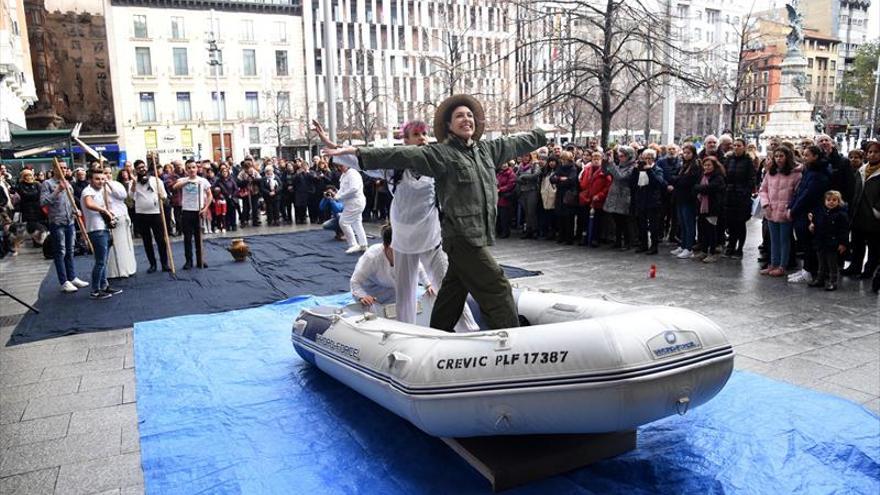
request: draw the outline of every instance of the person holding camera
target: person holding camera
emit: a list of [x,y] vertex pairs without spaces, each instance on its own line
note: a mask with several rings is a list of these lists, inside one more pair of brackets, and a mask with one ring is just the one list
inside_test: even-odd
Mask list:
[[87,173],[90,184],[83,190],[81,200],[85,226],[94,249],[94,256],[95,260],[91,276],[91,285],[93,290],[90,294],[90,298],[100,300],[109,298],[123,291],[110,287],[107,278],[107,263],[110,244],[110,230],[116,226],[116,218],[110,210],[103,193],[105,181],[105,175],[103,169],[90,169]]

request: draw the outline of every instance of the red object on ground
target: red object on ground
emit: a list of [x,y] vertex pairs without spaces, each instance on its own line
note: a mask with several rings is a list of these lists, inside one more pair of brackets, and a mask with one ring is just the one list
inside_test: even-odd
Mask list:
[[649,274],[649,278],[656,278],[656,265],[654,264],[653,263],[650,267]]

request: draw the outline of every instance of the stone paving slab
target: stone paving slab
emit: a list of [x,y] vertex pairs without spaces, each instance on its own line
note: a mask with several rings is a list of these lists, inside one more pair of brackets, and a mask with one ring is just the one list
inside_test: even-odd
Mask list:
[[[754,245],[758,242],[753,222],[744,260],[725,259],[711,265],[676,259],[666,254],[673,247],[663,245],[659,256],[649,256],[570,246],[543,241],[502,240],[491,249],[498,262],[543,271],[544,275],[511,281],[515,286],[638,304],[665,304],[699,311],[722,326],[738,353],[735,367],[842,397],[880,414],[880,304],[864,283],[845,278],[838,292],[829,293],[758,276]],[[140,460],[132,329],[128,329],[74,335],[11,347],[0,347],[0,494],[96,493],[142,495],[144,491]],[[18,258],[0,260],[0,275],[25,301],[35,302],[40,282],[51,266],[36,250],[25,249]],[[7,298],[0,298],[0,315],[17,319],[24,309]],[[0,345],[5,345],[14,327],[0,319]],[[657,266],[657,279],[647,278],[651,263]],[[288,232],[298,228],[263,229],[258,232]]]
[[55,486],[58,473],[59,467],[52,468],[5,477],[0,477],[0,494],[7,495],[50,495],[55,493]]
[[62,438],[11,447],[6,451],[0,464],[0,478],[51,467],[59,466],[83,460],[95,460],[120,454],[121,439],[120,428],[92,431],[86,434],[74,435],[68,435]]
[[68,434],[68,427],[70,420],[70,414],[62,414],[64,415],[53,416],[12,423],[0,426],[0,449],[7,449],[14,446],[50,440],[63,437]]
[[122,386],[106,388],[49,397],[38,397],[30,400],[22,418],[24,420],[98,408],[119,404],[122,400]]
[[75,393],[80,385],[81,377],[77,376],[36,382],[16,386],[4,387],[0,388],[0,407],[8,403],[48,396],[55,396],[65,394]]
[[95,493],[110,490],[117,494],[121,486],[143,485],[144,481],[140,465],[140,455],[136,453],[128,453],[120,455],[91,461],[62,465],[57,479],[56,492],[74,495]]

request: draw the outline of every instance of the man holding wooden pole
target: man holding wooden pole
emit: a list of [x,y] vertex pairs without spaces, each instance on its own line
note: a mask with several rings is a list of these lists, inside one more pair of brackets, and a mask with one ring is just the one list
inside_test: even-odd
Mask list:
[[197,264],[200,269],[208,266],[204,262],[202,248],[202,234],[200,226],[200,218],[207,215],[212,201],[211,185],[207,180],[197,175],[198,168],[195,162],[191,159],[186,162],[185,169],[187,176],[178,180],[173,186],[173,190],[182,190],[182,228],[184,236],[185,262],[182,269],[187,270],[193,267],[193,251],[192,244],[195,239]]
[[165,231],[164,212],[162,207],[167,195],[162,181],[155,176],[150,176],[146,163],[142,160],[136,160],[134,164],[137,176],[136,180],[131,183],[132,190],[131,194],[134,199],[135,209],[135,225],[143,241],[144,248],[149,264],[148,273],[154,273],[157,269],[156,257],[153,246],[154,238],[163,272],[171,272],[168,262]]
[[[78,278],[75,272],[74,261],[75,221],[82,222],[79,212],[73,199],[71,187],[64,176],[67,170],[66,165],[61,165],[56,159],[54,163],[55,169],[54,177],[43,182],[41,186],[40,202],[41,206],[48,207],[48,218],[52,242],[54,265],[62,291],[68,293],[76,292],[80,288],[88,287],[89,283]],[[82,235],[87,238],[85,229],[81,227]]]

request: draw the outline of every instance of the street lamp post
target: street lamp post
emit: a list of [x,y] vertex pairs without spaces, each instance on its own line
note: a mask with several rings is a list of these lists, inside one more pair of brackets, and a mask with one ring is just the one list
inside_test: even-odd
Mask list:
[[880,55],[878,55],[877,67],[874,73],[875,77],[875,84],[873,100],[871,113],[871,117],[870,122],[871,122],[870,137],[873,140],[875,136],[875,129],[877,126],[877,113],[878,95],[878,91],[880,91]]
[[332,2],[329,0],[323,0],[322,4],[323,14],[323,28],[325,56],[325,67],[324,65],[327,113],[328,133],[331,140],[336,141],[337,124],[335,82],[336,57],[335,32],[335,26],[332,15]]
[[217,44],[217,33],[214,32],[216,27],[213,8],[211,10],[211,29],[209,34],[210,38],[207,40],[209,56],[208,64],[214,68],[214,75],[217,113],[219,124],[219,137],[221,154],[220,161],[225,161],[226,157],[225,143],[223,127],[223,109],[221,105],[221,95],[219,81],[220,72],[222,69],[222,51]]

